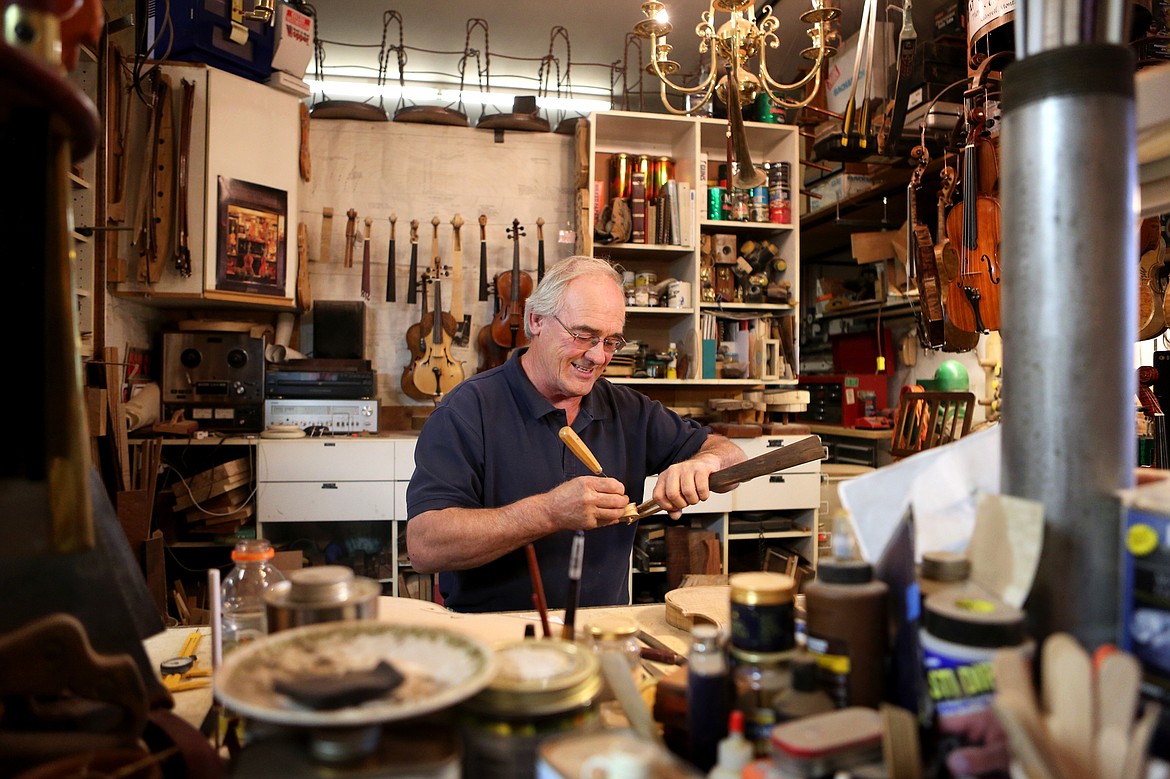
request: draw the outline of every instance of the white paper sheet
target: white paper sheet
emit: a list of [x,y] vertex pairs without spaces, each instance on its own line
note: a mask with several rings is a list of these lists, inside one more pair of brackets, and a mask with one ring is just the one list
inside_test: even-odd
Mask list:
[[842,505],[849,513],[860,555],[870,563],[878,561],[906,509],[913,509],[916,534],[915,539],[916,559],[921,560],[921,550],[964,551],[975,523],[976,497],[980,492],[998,494],[1000,487],[1000,432],[997,424],[940,448],[928,450],[842,483],[839,488]]

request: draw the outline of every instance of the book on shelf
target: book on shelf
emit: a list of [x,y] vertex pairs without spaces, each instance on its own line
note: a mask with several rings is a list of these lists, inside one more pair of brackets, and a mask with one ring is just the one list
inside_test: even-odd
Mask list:
[[667,205],[669,224],[669,229],[665,242],[674,245],[682,245],[682,235],[680,227],[680,189],[677,180],[671,179],[665,183],[665,198]]
[[689,182],[676,182],[678,191],[678,199],[677,220],[679,236],[679,245],[686,247],[693,247],[693,227],[695,223],[696,194]]
[[632,175],[631,196],[632,233],[630,243],[646,243],[647,207],[645,192],[645,177],[640,171]]

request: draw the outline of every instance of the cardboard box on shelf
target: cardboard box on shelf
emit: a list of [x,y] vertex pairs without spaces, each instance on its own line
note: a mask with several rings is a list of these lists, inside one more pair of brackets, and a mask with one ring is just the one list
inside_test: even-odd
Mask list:
[[869,176],[856,174],[840,173],[813,184],[809,189],[813,194],[820,195],[820,199],[814,198],[809,199],[809,213],[814,213],[822,209],[833,205],[840,201],[871,189],[874,185],[874,180]]
[[[859,34],[855,33],[846,40],[836,56],[830,61],[825,77],[826,107],[835,113],[844,114],[852,89]],[[898,28],[891,22],[878,21],[876,25],[874,55],[869,61],[880,63],[889,63],[895,61],[893,54]],[[888,96],[886,67],[877,67],[869,84],[869,96]],[[859,86],[866,85],[867,69],[863,60],[858,77]],[[855,93],[855,98],[859,101],[866,95],[860,87]]]

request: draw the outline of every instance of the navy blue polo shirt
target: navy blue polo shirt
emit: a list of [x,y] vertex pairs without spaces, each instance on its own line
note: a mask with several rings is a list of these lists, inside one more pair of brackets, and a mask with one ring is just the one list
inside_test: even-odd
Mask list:
[[[566,414],[541,396],[522,369],[518,348],[504,365],[465,379],[447,394],[423,426],[415,451],[415,467],[407,493],[407,518],[429,511],[452,507],[495,508],[547,491],[572,478],[592,474],[562,443],[557,432],[566,424]],[[642,502],[645,478],[697,453],[710,431],[634,390],[599,379],[583,401],[573,427],[600,462],[606,476],[621,480],[631,501]],[[532,584],[523,547],[478,568],[440,574],[440,588],[447,606],[456,611],[477,612],[533,609]],[[579,603],[583,606],[628,604],[628,563],[636,525],[617,524],[587,532]],[[565,607],[571,531],[561,531],[534,542],[548,607]]]

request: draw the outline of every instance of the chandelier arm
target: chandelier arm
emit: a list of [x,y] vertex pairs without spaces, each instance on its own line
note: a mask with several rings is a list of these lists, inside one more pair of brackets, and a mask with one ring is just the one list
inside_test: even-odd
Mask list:
[[660,99],[665,109],[671,114],[682,116],[692,114],[710,102],[714,92],[714,83],[712,82],[708,90],[703,96],[699,103],[688,108],[680,109],[676,108],[670,103],[667,91],[667,85],[664,79],[660,83]]
[[798,109],[807,106],[818,94],[821,78],[819,67],[815,72],[813,86],[802,100],[796,101],[780,96],[774,94],[765,86],[765,90],[770,97],[780,106],[787,109]]
[[766,68],[765,61],[761,58],[758,73],[762,83],[782,91],[792,91],[803,87],[815,78],[819,79],[824,59],[824,48],[818,50],[818,56],[812,68],[801,79],[789,84],[779,82],[772,78]]
[[651,34],[651,56],[650,65],[654,74],[662,83],[663,87],[668,87],[682,94],[695,94],[711,90],[715,80],[717,58],[714,50],[711,51],[711,68],[707,77],[695,87],[691,88],[676,84],[670,80],[669,76],[660,69],[659,64],[653,53],[656,49],[657,43],[657,36]]

